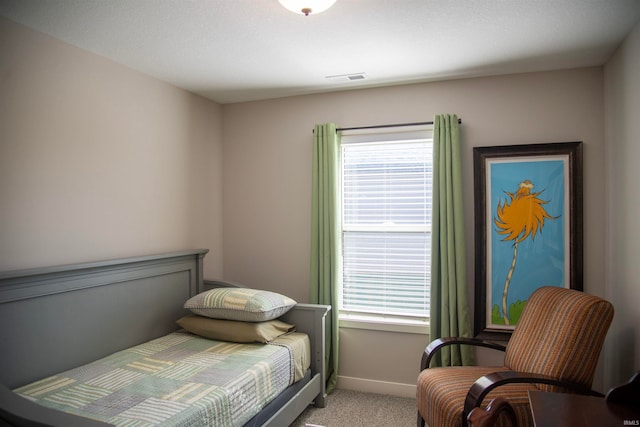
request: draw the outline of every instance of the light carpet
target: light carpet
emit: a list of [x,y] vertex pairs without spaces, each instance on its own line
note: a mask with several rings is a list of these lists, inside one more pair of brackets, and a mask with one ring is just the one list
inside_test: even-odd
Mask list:
[[328,397],[328,402],[326,408],[317,408],[310,406],[295,420],[291,427],[303,427],[307,425],[329,427],[412,427],[416,425],[417,413],[416,402],[414,398],[405,398],[393,396],[352,391],[348,390],[336,389]]

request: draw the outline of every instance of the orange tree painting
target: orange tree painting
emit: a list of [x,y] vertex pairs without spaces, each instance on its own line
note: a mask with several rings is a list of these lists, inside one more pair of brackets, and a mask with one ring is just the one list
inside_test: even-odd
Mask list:
[[540,286],[555,286],[582,289],[581,176],[581,143],[554,143],[517,146],[487,147],[474,147],[474,163],[476,234],[476,283],[475,334],[484,338],[503,338],[513,330],[530,295]]
[[[492,287],[491,292],[491,322],[495,327],[515,326],[530,294],[538,287],[545,285],[564,286],[567,271],[564,252],[565,240],[563,223],[565,194],[564,181],[564,164],[561,160],[539,159],[528,159],[520,161],[496,162],[490,164],[491,220],[488,224],[491,228]],[[545,201],[539,198],[541,192],[545,195]],[[532,192],[534,182],[538,192]],[[556,219],[545,224],[544,219]],[[516,188],[515,194],[508,190]]]
[[533,241],[538,231],[543,229],[545,219],[556,219],[547,213],[544,207],[547,202],[536,197],[542,192],[531,192],[534,187],[533,182],[527,179],[520,183],[515,193],[506,192],[509,199],[503,203],[499,202],[496,211],[496,216],[493,221],[497,228],[497,233],[505,236],[503,241],[513,243],[513,258],[506,279],[502,296],[502,317],[506,326],[510,324],[509,313],[507,307],[507,299],[509,286],[516,266],[519,243],[530,237]]

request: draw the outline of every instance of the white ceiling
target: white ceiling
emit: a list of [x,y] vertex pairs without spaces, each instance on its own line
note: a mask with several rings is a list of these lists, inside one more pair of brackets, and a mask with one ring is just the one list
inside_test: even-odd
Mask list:
[[[275,0],[0,0],[0,15],[57,38],[218,102],[229,103],[356,88],[479,76],[603,65],[640,18],[640,0],[338,0],[329,11],[307,17],[289,12]],[[325,77],[366,72],[366,79],[359,81],[335,81]]]

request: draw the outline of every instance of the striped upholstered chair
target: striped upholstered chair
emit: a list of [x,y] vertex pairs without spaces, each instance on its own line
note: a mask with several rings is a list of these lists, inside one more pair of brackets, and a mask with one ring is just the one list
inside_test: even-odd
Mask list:
[[[470,412],[476,407],[484,407],[493,399],[500,397],[507,400],[514,410],[519,426],[533,426],[528,400],[528,390],[540,390],[602,395],[591,390],[595,369],[605,336],[613,317],[613,308],[610,303],[598,297],[574,290],[556,287],[541,287],[532,294],[510,339],[506,346],[476,339],[462,338],[444,338],[435,340],[425,349],[417,384],[418,426],[440,427],[465,426]],[[431,358],[442,347],[456,343],[482,346],[505,351],[504,367],[449,367],[429,368]]]

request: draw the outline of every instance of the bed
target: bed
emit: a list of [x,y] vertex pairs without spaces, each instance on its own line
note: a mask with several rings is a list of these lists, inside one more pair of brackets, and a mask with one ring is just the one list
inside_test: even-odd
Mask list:
[[[109,425],[203,425],[287,426],[310,404],[326,406],[324,359],[326,305],[297,304],[273,321],[295,326],[295,332],[288,332],[266,343],[240,343],[202,337],[177,325],[175,321],[194,317],[194,313],[184,308],[185,303],[209,292],[239,290],[239,284],[203,280],[202,264],[206,249],[140,257],[0,273],[0,349],[0,425],[104,426]],[[131,410],[108,413],[118,404],[112,403],[97,409],[92,407],[93,402],[109,400],[119,403],[126,400]],[[241,413],[234,404],[244,406]]]

